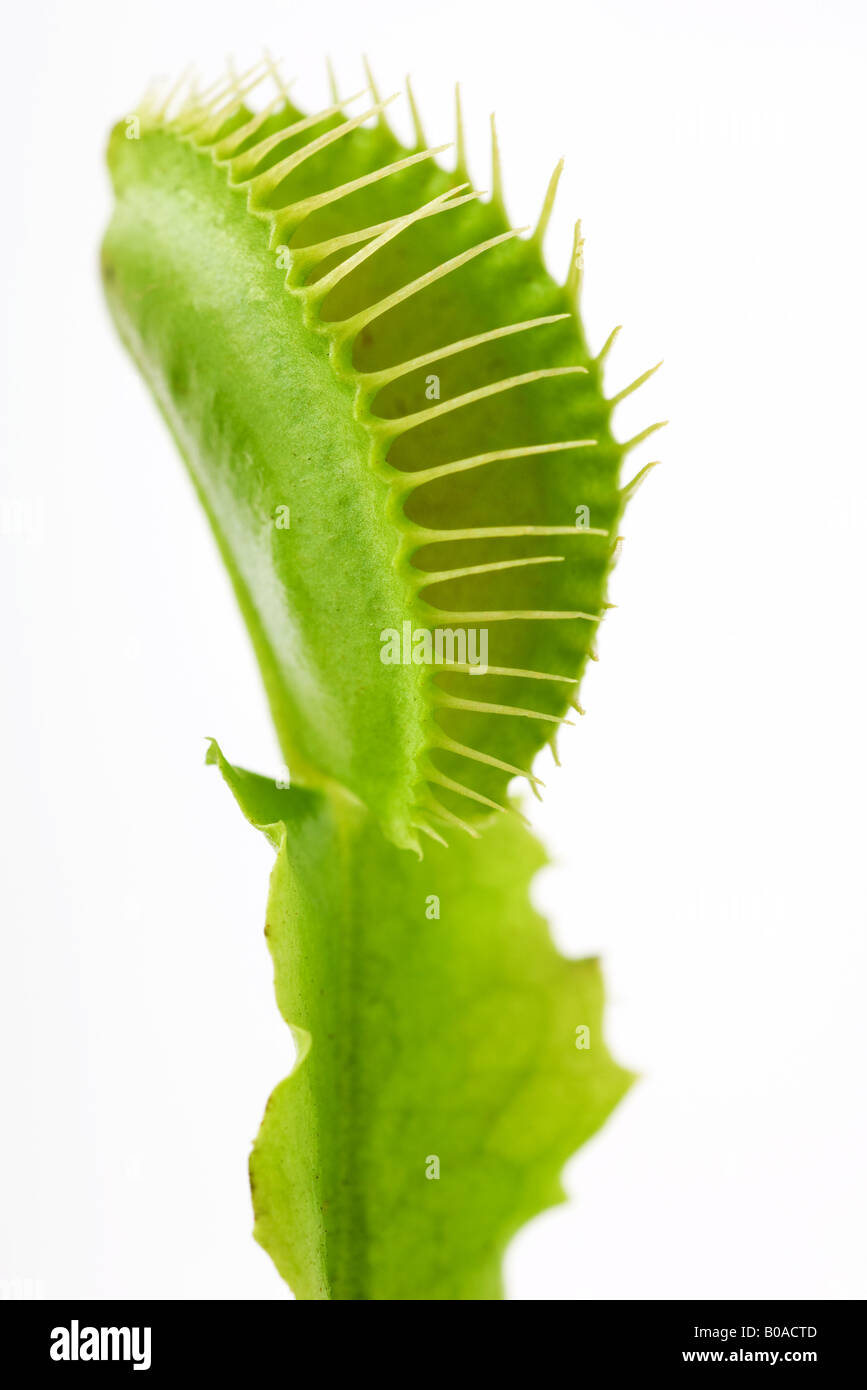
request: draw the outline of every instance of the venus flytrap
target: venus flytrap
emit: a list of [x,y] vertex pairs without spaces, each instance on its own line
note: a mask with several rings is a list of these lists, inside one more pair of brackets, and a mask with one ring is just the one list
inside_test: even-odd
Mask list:
[[[400,145],[375,89],[306,116],[292,104],[271,62],[200,94],[149,101],[112,133],[108,154],[117,200],[102,252],[105,289],[118,328],[172,429],[211,522],[259,659],[291,787],[234,769],[211,747],[243,810],[276,846],[267,924],[279,1004],[300,1045],[297,1067],[273,1095],[251,1162],[257,1235],[300,1298],[498,1298],[500,1255],[516,1226],[558,1197],[562,1162],[603,1120],[629,1082],[601,1044],[601,988],[595,963],[562,960],[525,896],[541,853],[508,810],[507,785],[516,774],[539,786],[531,764],[571,707],[602,616],[627,488],[619,482],[625,446],[611,432],[612,400],[602,390],[603,353],[590,355],[577,310],[583,259],[579,227],[565,285],[549,277],[541,253],[560,168],[555,171],[536,230],[512,229],[505,212],[495,134],[493,193],[486,200],[470,186],[459,119],[456,169],[444,170],[425,141],[413,99],[414,146]],[[278,93],[257,112],[246,98],[268,76]],[[385,660],[383,634],[393,635],[400,659]]]

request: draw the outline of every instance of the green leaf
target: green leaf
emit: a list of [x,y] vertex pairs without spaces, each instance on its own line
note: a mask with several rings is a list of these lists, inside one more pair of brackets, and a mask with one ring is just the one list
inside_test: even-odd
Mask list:
[[[624,501],[619,469],[629,447],[614,440],[599,355],[588,349],[578,309],[582,242],[578,233],[566,283],[558,284],[544,265],[541,240],[557,175],[535,236],[522,236],[509,224],[498,183],[486,201],[469,190],[460,139],[457,169],[441,169],[431,149],[403,146],[385,123],[332,106],[308,118],[283,95],[257,115],[245,104],[250,82],[232,79],[205,99],[190,93],[176,114],[153,102],[114,128],[108,153],[117,202],[101,255],[106,294],[115,321],[174,433],[214,529],[257,652],[286,762],[305,784],[340,783],[365,803],[393,842],[406,847],[487,817],[515,773],[531,777],[532,762],[572,705],[606,607],[607,582]],[[437,632],[453,633],[453,662],[418,660]],[[400,637],[399,665],[386,663],[394,637]]]
[[463,839],[448,850],[434,844],[422,863],[391,846],[368,814],[347,799],[304,789],[278,790],[271,781],[231,767],[213,743],[210,751],[248,819],[265,832],[276,848],[266,923],[279,1007],[299,1046],[296,1067],[272,1094],[250,1163],[257,1237],[300,1299],[487,1300],[502,1297],[500,1266],[506,1244],[523,1221],[563,1198],[558,1174],[567,1157],[596,1131],[630,1084],[631,1076],[612,1061],[602,1037],[603,988],[597,960],[566,960],[555,950],[544,922],[528,903],[528,882],[545,861],[539,845],[515,817],[501,817],[480,840]]

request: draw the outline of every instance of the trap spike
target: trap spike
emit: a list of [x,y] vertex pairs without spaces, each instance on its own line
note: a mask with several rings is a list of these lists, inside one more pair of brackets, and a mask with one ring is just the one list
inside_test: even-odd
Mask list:
[[495,113],[492,112],[490,117],[491,141],[492,186],[491,201],[498,206],[506,217],[501,160]]
[[455,84],[455,115],[456,135],[455,139],[456,155],[455,173],[463,177],[467,177],[467,166],[465,136],[461,98],[460,83]]
[[542,208],[532,239],[538,247],[542,246],[555,202],[557,190],[564,166],[565,161],[561,159],[553,171],[546,192]]
[[581,231],[581,220],[579,219],[575,225],[573,237],[573,244],[569,271],[565,287],[567,292],[576,304],[580,296],[583,278],[584,257],[583,253],[584,241]]
[[405,80],[408,101],[412,119],[415,143],[415,149],[421,149],[426,146],[426,140],[410,77],[408,74]]

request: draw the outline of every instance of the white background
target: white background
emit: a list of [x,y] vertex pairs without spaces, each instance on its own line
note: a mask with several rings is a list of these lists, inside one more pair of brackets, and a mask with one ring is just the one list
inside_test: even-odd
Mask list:
[[291,1040],[277,1013],[261,926],[270,854],[203,759],[206,735],[217,735],[231,759],[265,771],[280,765],[254,660],[208,531],[165,428],[114,337],[97,284],[98,243],[111,206],[102,153],[109,125],[133,108],[149,78],[195,61],[208,79],[230,54],[249,64],[267,43],[297,78],[296,100],[324,105],[326,52],[348,91],[363,86],[358,55],[367,51],[386,92],[412,71],[430,137],[451,139],[451,81],[462,79],[476,184],[488,187],[487,115],[497,109],[512,218],[533,222],[556,158],[568,159],[548,246],[552,267],[565,274],[573,216],[582,215],[586,240],[585,310],[592,346],[625,323],[607,378],[614,390],[663,356],[666,367],[619,411],[621,438],[662,416],[673,423],[631,459],[664,459],[631,508],[600,656],[583,689],[588,716],[562,740],[563,771],[540,759],[549,794],[533,820],[559,862],[537,885],[564,950],[604,955],[610,988],[609,1037],[619,1058],[645,1075],[611,1122],[566,1170],[574,1200],[525,1228],[508,1256],[510,1296],[520,1299],[864,1296],[864,665],[865,371],[864,6],[775,0],[480,3],[333,0],[323,3],[90,3],[18,5],[5,16],[4,338],[2,604],[2,978],[0,982],[0,1280],[39,1280],[46,1296],[287,1298],[282,1282],[252,1238],[245,1163],[269,1090],[290,1069]]

